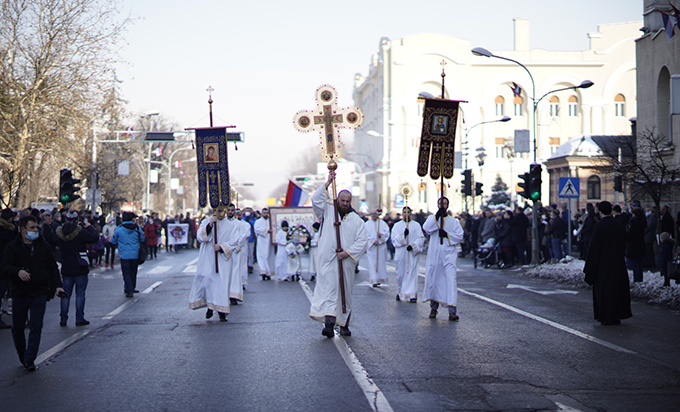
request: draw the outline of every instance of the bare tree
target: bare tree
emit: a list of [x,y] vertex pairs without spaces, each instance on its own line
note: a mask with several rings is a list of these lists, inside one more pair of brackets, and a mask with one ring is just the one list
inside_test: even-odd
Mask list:
[[69,167],[84,175],[90,167],[88,152],[93,134],[94,120],[100,118],[106,102],[107,85],[111,81],[117,43],[129,19],[118,17],[117,1],[113,0],[0,0],[0,151],[5,154],[0,165],[3,193],[0,197],[5,205],[22,206],[46,192],[52,190],[46,182],[55,182],[59,168]]

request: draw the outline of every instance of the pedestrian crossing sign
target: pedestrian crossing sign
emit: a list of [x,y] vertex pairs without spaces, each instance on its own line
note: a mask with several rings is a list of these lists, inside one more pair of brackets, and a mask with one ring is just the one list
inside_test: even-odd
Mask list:
[[579,198],[580,193],[580,189],[579,178],[575,177],[559,177],[558,194],[558,198]]

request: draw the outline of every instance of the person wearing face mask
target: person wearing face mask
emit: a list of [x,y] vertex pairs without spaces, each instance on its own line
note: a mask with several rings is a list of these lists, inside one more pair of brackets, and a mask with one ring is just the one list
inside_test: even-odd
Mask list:
[[[1,264],[4,251],[7,244],[16,238],[17,234],[17,229],[14,223],[15,214],[11,209],[7,208],[0,211],[0,262]],[[9,289],[10,280],[0,273],[0,301],[2,301]],[[12,327],[7,324],[0,319],[0,329],[8,329]]]
[[[34,363],[39,349],[40,340],[46,306],[46,302],[56,293],[60,296],[64,294],[58,268],[51,247],[40,235],[38,229],[38,221],[34,216],[30,215],[19,219],[19,235],[5,247],[2,264],[0,272],[12,281],[13,317],[12,335],[20,361],[28,371],[33,371],[37,368]],[[29,326],[30,333],[26,342],[25,330],[27,321]]]

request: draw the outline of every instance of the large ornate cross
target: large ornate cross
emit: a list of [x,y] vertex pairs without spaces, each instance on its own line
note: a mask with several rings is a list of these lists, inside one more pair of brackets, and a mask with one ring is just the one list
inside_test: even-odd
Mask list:
[[319,149],[322,159],[327,162],[333,161],[341,157],[343,146],[339,138],[339,128],[345,128],[354,129],[360,126],[363,121],[363,114],[359,108],[355,107],[339,108],[337,104],[337,92],[331,85],[323,85],[317,89],[316,93],[317,107],[313,110],[302,110],[297,113],[294,118],[294,126],[298,131],[303,132],[318,131],[320,134],[320,144]]

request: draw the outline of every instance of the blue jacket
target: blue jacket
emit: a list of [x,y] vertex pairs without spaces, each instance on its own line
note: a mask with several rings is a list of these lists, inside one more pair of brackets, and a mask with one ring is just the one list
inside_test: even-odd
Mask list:
[[124,222],[122,225],[118,226],[114,232],[111,242],[112,244],[117,245],[120,259],[127,260],[137,260],[139,256],[139,251],[141,243],[145,241],[145,238],[143,232],[139,227],[139,226],[132,222]]

